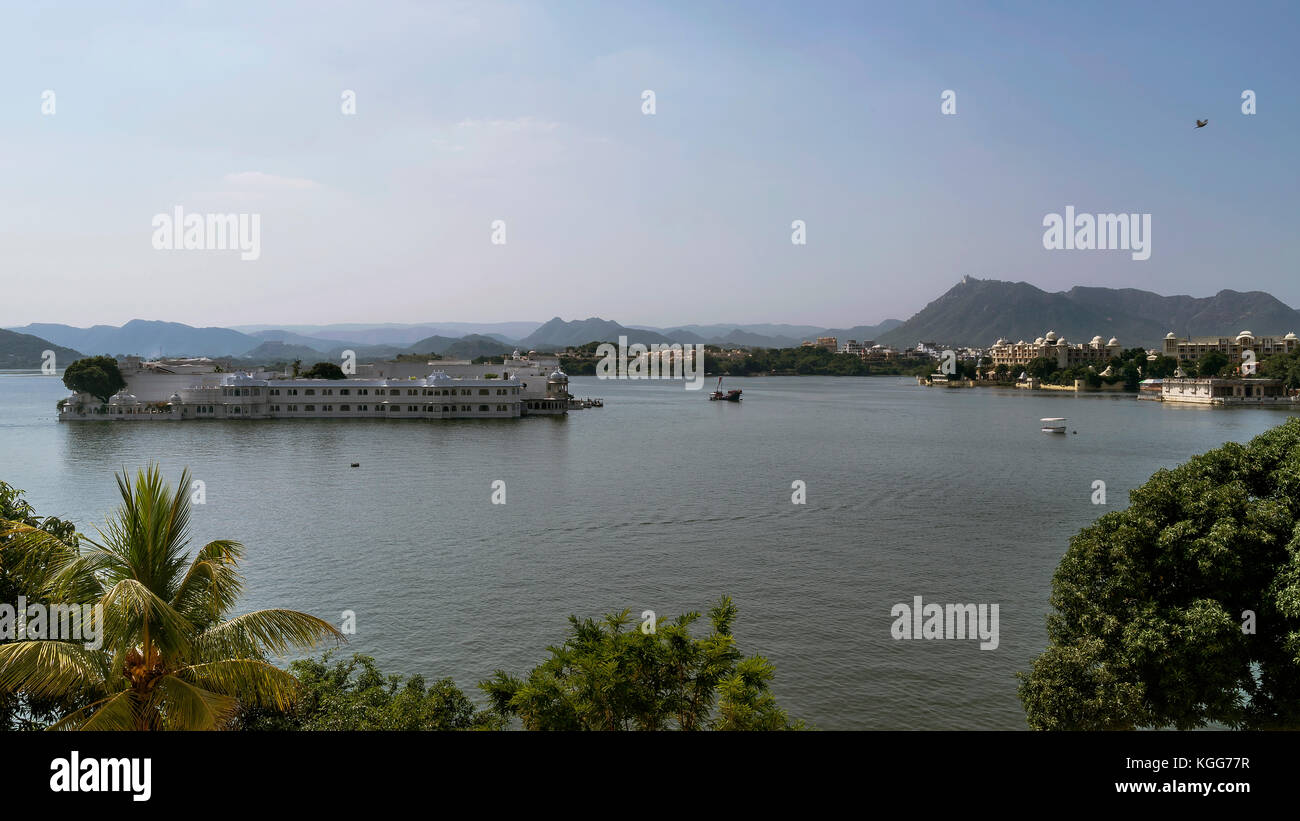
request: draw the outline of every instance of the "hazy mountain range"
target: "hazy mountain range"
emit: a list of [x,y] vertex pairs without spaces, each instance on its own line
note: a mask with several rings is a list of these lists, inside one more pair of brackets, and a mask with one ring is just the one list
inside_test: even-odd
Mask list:
[[1181,336],[1234,336],[1243,329],[1262,335],[1300,332],[1300,313],[1265,292],[1223,290],[1211,297],[1163,296],[1148,291],[1077,286],[1065,292],[1046,292],[1028,283],[966,278],[905,322],[882,335],[880,341],[896,345],[913,345],[920,341],[987,347],[1001,337],[1011,340],[1032,340],[1052,329],[1071,342],[1085,342],[1098,334],[1105,339],[1116,337],[1124,347],[1158,347],[1169,331]]
[[56,345],[43,338],[29,334],[0,330],[0,369],[32,369],[41,367],[44,361],[44,351],[53,350],[55,354],[54,365],[58,369],[84,356],[79,351]]
[[666,328],[623,324],[596,317],[566,321],[558,316],[546,322],[294,325],[290,326],[195,327],[173,322],[133,320],[120,327],[101,325],[85,328],[43,322],[0,332],[0,367],[38,367],[42,350],[54,350],[63,364],[80,355],[115,354],[236,357],[258,362],[338,360],[344,350],[353,350],[360,359],[388,358],[400,354],[434,354],[457,359],[507,354],[517,348],[549,351],[627,336],[629,343],[704,343],[746,347],[791,347],[824,335],[908,347],[920,341],[986,347],[999,338],[1032,340],[1052,329],[1071,341],[1084,342],[1095,336],[1117,337],[1124,346],[1158,347],[1165,334],[1232,336],[1245,328],[1262,335],[1300,331],[1300,313],[1265,292],[1223,290],[1211,297],[1163,296],[1148,291],[1077,286],[1065,292],[1046,292],[1029,283],[965,278],[909,319],[843,328],[777,324],[735,324],[685,325]]

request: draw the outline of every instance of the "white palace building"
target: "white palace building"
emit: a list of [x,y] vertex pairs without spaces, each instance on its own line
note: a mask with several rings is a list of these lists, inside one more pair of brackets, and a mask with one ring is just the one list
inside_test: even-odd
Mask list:
[[128,387],[104,404],[85,393],[74,393],[60,404],[60,421],[105,420],[159,420],[224,419],[247,420],[293,418],[471,419],[567,414],[569,407],[568,376],[558,369],[548,374],[534,368],[490,378],[484,374],[455,378],[439,370],[422,377],[391,377],[328,379],[278,378],[272,373],[213,373],[188,375],[186,386],[169,395],[155,395],[167,378],[142,372],[128,377]]

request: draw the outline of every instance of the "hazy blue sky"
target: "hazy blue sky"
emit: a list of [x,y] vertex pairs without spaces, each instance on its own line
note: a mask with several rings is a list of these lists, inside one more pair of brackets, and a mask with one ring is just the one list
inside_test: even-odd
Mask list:
[[[626,323],[787,322],[843,326],[908,316],[965,275],[1027,281],[1053,291],[1084,283],[1206,296],[1224,287],[1265,290],[1300,306],[1300,233],[1296,226],[1300,4],[1199,3],[606,3],[182,2],[9,4],[0,38],[0,326],[45,321],[117,324],[136,317],[197,324],[539,320],[597,315]],[[1070,204],[1082,212],[1151,213],[1153,254],[1146,262],[1119,251],[1046,251],[1041,220]],[[180,205],[188,212],[260,213],[261,259],[241,262],[237,252],[153,250],[151,219]],[[507,245],[490,243],[490,223],[506,220]],[[957,92],[956,116],[939,113],[944,89]],[[1242,90],[1257,92],[1257,115],[1241,114]],[[807,246],[790,244],[795,219],[807,222]],[[641,114],[643,89],[656,92],[657,114]],[[340,113],[344,89],[356,91],[356,115]],[[41,114],[44,90],[55,91],[55,115]]]

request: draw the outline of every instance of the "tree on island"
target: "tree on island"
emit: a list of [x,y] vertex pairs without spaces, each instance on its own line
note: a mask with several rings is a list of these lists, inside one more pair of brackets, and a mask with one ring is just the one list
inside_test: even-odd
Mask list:
[[0,522],[0,563],[26,569],[24,594],[31,600],[68,605],[100,605],[103,615],[96,628],[103,644],[96,650],[81,642],[36,637],[0,644],[0,694],[20,694],[35,700],[78,699],[85,705],[64,715],[53,727],[59,729],[112,730],[201,730],[223,728],[240,702],[286,710],[298,696],[298,681],[264,659],[342,636],[330,623],[294,610],[267,609],[227,618],[242,594],[243,582],[237,568],[244,547],[228,540],[210,542],[189,557],[189,471],[185,471],[174,491],[164,483],[157,467],[152,466],[131,480],[125,473],[117,479],[123,504],[99,532],[100,542],[78,533],[73,537],[16,520]]
[[1213,723],[1241,729],[1300,728],[1300,419],[1292,419],[1245,444],[1229,443],[1173,469],[1162,469],[1130,494],[1129,508],[1106,514],[1074,536],[1054,576],[1048,627],[1049,645],[1021,678],[1019,693],[1031,728],[1070,730],[1203,727]]
[[302,378],[327,379],[334,380],[346,378],[346,375],[338,364],[330,362],[317,362],[312,367],[302,374]]
[[98,399],[103,403],[107,403],[109,398],[126,387],[126,382],[115,359],[110,356],[95,356],[74,361],[66,368],[63,377],[63,383],[71,390],[88,394]]
[[528,730],[769,730],[802,729],[802,722],[792,723],[768,690],[775,671],[762,656],[744,657],[736,647],[731,628],[739,610],[726,595],[708,612],[712,630],[703,638],[692,638],[688,627],[701,617],[697,612],[659,621],[650,632],[627,611],[608,615],[600,622],[570,616],[570,635],[562,645],[549,648],[552,656],[521,680],[500,671],[480,685],[491,701],[492,709],[504,719],[518,718]]

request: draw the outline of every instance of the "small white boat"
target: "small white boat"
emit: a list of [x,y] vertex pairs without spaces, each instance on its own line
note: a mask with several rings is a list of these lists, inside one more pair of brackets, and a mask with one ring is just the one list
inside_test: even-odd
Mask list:
[[1042,425],[1042,432],[1047,433],[1066,434],[1066,418],[1062,417],[1051,417],[1049,418],[1042,418],[1040,421]]

